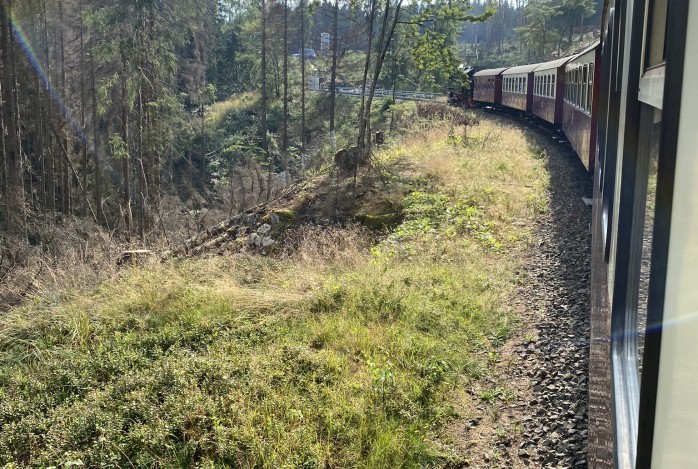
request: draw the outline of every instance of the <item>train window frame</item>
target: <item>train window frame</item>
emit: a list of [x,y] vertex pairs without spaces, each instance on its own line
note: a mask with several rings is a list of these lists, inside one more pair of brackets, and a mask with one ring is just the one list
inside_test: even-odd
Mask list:
[[554,99],[556,96],[556,86],[555,88],[556,80],[556,76],[554,73],[550,75],[551,79],[551,95],[550,97]]
[[582,111],[586,113],[587,107],[586,109],[587,95],[587,72],[588,74],[587,64],[582,64],[582,87],[580,95],[581,95],[581,99],[579,103],[579,107]]
[[582,71],[582,67],[580,64],[577,69],[577,86],[576,107],[581,110],[582,95],[583,79]]
[[581,110],[582,94],[583,81],[582,70],[582,66],[580,65],[577,70],[577,91],[576,100],[575,104],[577,108]]
[[579,75],[579,65],[576,66],[574,70],[574,105],[578,110],[579,108],[579,92],[581,88],[581,78]]
[[[643,313],[643,301],[651,300],[653,285],[662,274],[656,271],[655,258],[661,258],[663,249],[661,236],[657,240],[657,224],[662,219],[657,201],[660,191],[665,191],[663,178],[652,169],[652,164],[665,165],[662,161],[676,157],[667,141],[674,139],[678,118],[678,110],[671,105],[664,114],[663,101],[665,96],[675,96],[674,88],[665,89],[666,49],[668,43],[681,42],[680,33],[667,29],[669,0],[646,0],[642,23],[637,15],[631,30],[632,44],[641,43],[641,51],[630,59],[630,72],[629,83],[636,79],[636,87],[628,90],[628,99],[636,99],[633,109],[637,135],[636,146],[624,150],[623,159],[629,158],[626,164],[634,166],[634,171],[623,178],[619,203],[628,205],[621,214],[632,210],[633,215],[619,218],[618,225],[624,227],[622,236],[628,239],[624,247],[616,253],[616,273],[612,311],[612,371],[617,450],[620,465],[635,464],[642,460],[638,467],[648,467],[652,452],[652,422],[646,423],[646,417],[654,419],[656,392],[656,370],[643,368],[658,350],[648,352],[649,324],[656,320],[650,311],[651,303],[647,303]],[[654,235],[648,240],[645,233],[650,228]],[[681,8],[677,7],[671,16],[678,15]],[[644,264],[649,252],[650,266]],[[646,284],[642,281],[645,273],[649,277]],[[656,189],[649,190],[653,178]],[[657,59],[660,48],[662,52],[661,62]],[[682,75],[678,72],[673,80]],[[640,346],[640,336],[644,345]]]
[[595,70],[594,61],[589,64],[589,93],[587,96],[589,106],[588,108],[590,115],[594,104],[594,68]]
[[[669,0],[648,0],[646,4],[646,19],[643,41],[643,69],[646,70],[664,64],[666,60],[666,37],[668,14],[668,8]],[[661,59],[657,54],[661,48]],[[647,43],[649,37],[652,41]]]
[[571,88],[571,73],[569,69],[564,73],[566,73],[565,90],[565,99],[568,103],[570,102]]

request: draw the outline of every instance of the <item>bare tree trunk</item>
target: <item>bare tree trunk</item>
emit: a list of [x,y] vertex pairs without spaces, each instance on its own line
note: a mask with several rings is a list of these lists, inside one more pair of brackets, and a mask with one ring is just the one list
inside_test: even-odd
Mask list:
[[284,38],[283,45],[284,49],[283,64],[283,119],[282,142],[282,167],[286,177],[286,181],[290,181],[290,175],[288,165],[288,89],[288,0],[284,0]]
[[[69,156],[71,147],[65,127],[65,121],[58,116],[62,123],[56,129],[60,129],[58,138],[61,139],[62,147],[68,152],[65,159],[61,159],[62,193],[62,211],[67,214],[72,214],[71,198],[72,180],[69,161],[70,162]],[[57,49],[56,53],[60,62],[60,69],[61,89],[60,94],[61,98],[65,103],[66,93],[66,81],[65,54],[64,35],[63,30],[64,26],[63,9],[63,1],[58,0],[59,18],[59,29]]]
[[2,55],[2,92],[4,104],[2,108],[3,120],[7,130],[7,136],[5,143],[6,180],[7,184],[6,194],[7,206],[7,227],[9,232],[26,237],[26,226],[22,161],[18,131],[18,126],[16,110],[15,81],[16,77],[14,55],[14,42],[10,24],[12,9],[11,0],[0,0],[0,51]]
[[88,152],[86,134],[86,107],[87,99],[86,95],[85,62],[84,45],[83,5],[82,0],[79,4],[80,14],[80,31],[79,35],[80,43],[80,68],[82,72],[80,74],[81,88],[81,128],[84,134],[81,144],[82,150],[82,194],[83,202],[82,215],[87,217],[89,203],[88,192]]
[[336,149],[335,120],[336,88],[337,70],[338,38],[338,12],[339,8],[338,4],[338,0],[335,0],[333,19],[333,40],[332,58],[331,79],[330,90],[331,88],[330,103],[330,121],[329,125],[330,137],[330,146],[333,153]]
[[129,126],[127,102],[127,92],[125,79],[122,82],[122,104],[122,138],[125,149],[125,154],[123,155],[122,168],[123,187],[122,210],[124,219],[126,238],[130,241],[131,229],[131,221],[132,217],[131,206],[130,183],[129,146]]
[[[377,0],[371,0],[371,4],[368,21],[368,39],[367,50],[362,81],[361,96],[361,104],[359,114],[359,132],[357,144],[359,152],[359,157],[363,157],[366,152],[365,136],[366,128],[364,123],[364,119],[366,104],[366,99],[365,95],[368,78],[368,74],[370,67],[373,37],[373,25],[375,18],[375,14],[377,7]],[[354,177],[356,180],[356,173],[359,161],[355,160]]]
[[100,140],[100,136],[98,120],[97,103],[97,95],[96,91],[97,85],[95,73],[95,65],[92,59],[90,61],[91,87],[92,115],[93,146],[94,180],[94,197],[96,213],[96,217],[100,223],[105,222],[104,214],[102,208],[101,179],[101,167],[99,155]]
[[[47,208],[54,214],[56,210],[56,200],[57,196],[56,189],[56,152],[55,137],[50,129],[53,122],[53,106],[51,102],[50,92],[45,93],[47,114],[46,126],[46,130],[45,134],[47,138],[45,142],[48,146],[48,160],[47,164],[48,170],[48,203]],[[50,86],[52,84],[51,71],[50,48],[49,41],[46,2],[42,2],[43,10],[43,27],[45,50],[44,49],[46,75]]]
[[301,60],[301,148],[302,170],[304,176],[304,172],[306,129],[305,90],[306,86],[305,65],[306,61],[305,56],[305,0],[300,0],[301,24],[301,55],[300,53]]
[[[390,0],[385,0],[385,7],[383,15],[381,32],[379,40],[377,53],[371,85],[368,92],[368,96],[364,114],[360,122],[362,126],[360,135],[364,135],[364,140],[361,142],[364,146],[359,147],[360,153],[363,158],[368,158],[370,153],[370,125],[371,107],[378,79],[380,75],[385,58],[398,21],[402,3],[402,0],[398,0],[395,6],[393,7],[394,11],[392,21],[390,17],[391,13]],[[368,146],[365,140],[368,136]]]
[[268,165],[269,163],[266,197],[268,201],[271,196],[271,183],[273,168],[273,162],[270,155],[267,135],[268,131],[267,124],[267,102],[268,98],[267,85],[267,34],[266,23],[267,17],[266,4],[266,0],[261,0],[261,30],[262,34],[261,53],[261,85],[262,89],[261,110],[261,129],[262,145]]

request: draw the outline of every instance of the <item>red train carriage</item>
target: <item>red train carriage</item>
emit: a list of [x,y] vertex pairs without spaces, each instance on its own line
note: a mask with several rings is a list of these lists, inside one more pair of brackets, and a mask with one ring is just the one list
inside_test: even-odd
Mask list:
[[563,119],[563,101],[565,81],[565,66],[575,56],[570,56],[541,64],[533,71],[533,88],[532,113],[550,123],[557,125],[562,123]]
[[597,108],[600,73],[600,64],[601,50],[600,43],[596,43],[569,60],[565,67],[565,86],[563,110],[563,130],[584,165],[589,171],[593,170],[596,151],[596,132],[598,113]]
[[500,68],[496,69],[488,69],[477,72],[474,76],[474,101],[486,103],[501,104],[502,94],[502,73],[508,68]]
[[507,107],[527,112],[531,111],[532,104],[533,82],[532,84],[533,71],[539,64],[518,66],[506,69],[502,74],[502,97],[501,104]]

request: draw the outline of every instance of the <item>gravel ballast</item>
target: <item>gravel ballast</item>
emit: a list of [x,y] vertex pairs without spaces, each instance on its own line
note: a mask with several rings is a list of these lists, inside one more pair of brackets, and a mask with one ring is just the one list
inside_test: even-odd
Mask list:
[[[550,176],[549,197],[549,210],[540,217],[538,224],[533,230],[533,246],[520,274],[520,285],[511,300],[513,307],[520,311],[521,327],[502,348],[494,366],[490,385],[506,387],[512,391],[513,397],[490,404],[483,403],[470,412],[464,432],[470,446],[468,453],[469,467],[513,468],[534,467],[587,468],[588,406],[588,389],[590,290],[591,209],[582,198],[592,194],[591,176],[568,145],[554,140],[552,132],[505,116],[501,118],[524,128],[533,145],[540,147]],[[468,392],[473,396],[482,396],[482,389],[474,388]]]

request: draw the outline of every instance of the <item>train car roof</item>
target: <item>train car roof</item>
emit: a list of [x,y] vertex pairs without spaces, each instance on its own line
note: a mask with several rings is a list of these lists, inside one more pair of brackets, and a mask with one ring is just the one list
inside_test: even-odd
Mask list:
[[533,64],[517,66],[506,69],[503,73],[503,75],[518,74],[529,73],[536,69],[536,68],[541,64],[537,63]]
[[573,55],[540,64],[539,64],[535,71],[542,71],[559,68],[563,66],[577,55]]
[[579,53],[574,55],[569,59],[573,60],[595,49],[600,46],[600,41],[597,40],[592,44]]
[[504,68],[488,69],[482,70],[475,73],[474,76],[480,77],[481,76],[495,76],[500,74],[506,70],[507,70],[507,67],[502,67]]

